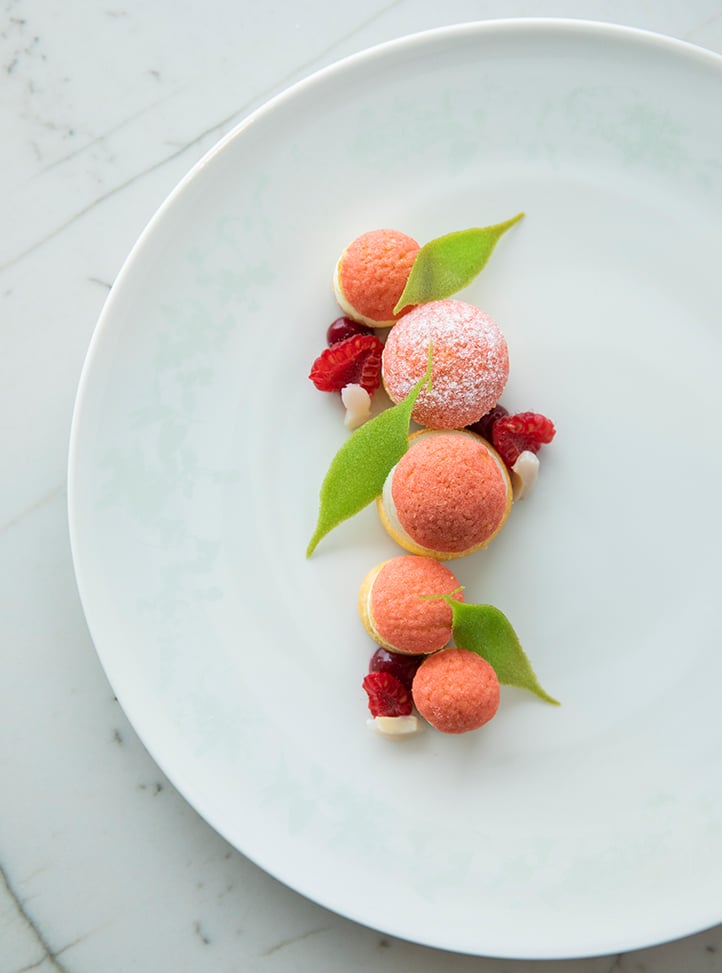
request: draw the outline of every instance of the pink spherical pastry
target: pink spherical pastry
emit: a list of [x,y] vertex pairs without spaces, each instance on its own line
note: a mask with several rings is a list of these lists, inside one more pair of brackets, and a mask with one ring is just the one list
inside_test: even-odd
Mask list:
[[413,553],[439,558],[443,560],[464,556],[488,545],[504,525],[511,509],[513,497],[511,481],[503,462],[494,449],[482,438],[468,431],[423,430],[411,436],[409,448],[389,474],[377,504],[382,522],[389,534],[405,549]]
[[450,299],[431,302],[417,306],[398,322],[390,333],[383,352],[382,377],[387,393],[394,402],[400,402],[424,375],[428,362],[429,345],[432,344],[432,388],[420,393],[411,416],[419,424],[433,428],[452,429],[461,428],[476,422],[496,404],[507,382],[509,371],[509,360],[507,343],[499,327],[486,312],[465,302]]
[[452,636],[452,609],[443,599],[428,600],[424,596],[454,593],[454,598],[463,602],[459,581],[446,566],[431,558],[407,555],[401,555],[379,565],[368,573],[360,589],[358,604],[360,617],[368,633],[377,644],[396,652],[411,654],[424,654],[436,651],[449,643]]
[[334,275],[334,289],[338,303],[347,315],[357,321],[371,327],[388,327],[394,324],[402,314],[407,313],[408,308],[396,315],[393,310],[403,291],[417,253],[420,248],[418,243],[410,237],[398,231],[390,229],[380,229],[365,233],[355,239],[342,253],[337,263]]
[[500,688],[498,678],[492,666],[478,654],[464,649],[448,648],[430,656],[423,661],[414,678],[412,689],[413,701],[420,715],[434,727],[444,733],[459,734],[477,729],[491,720],[498,710],[500,699]]

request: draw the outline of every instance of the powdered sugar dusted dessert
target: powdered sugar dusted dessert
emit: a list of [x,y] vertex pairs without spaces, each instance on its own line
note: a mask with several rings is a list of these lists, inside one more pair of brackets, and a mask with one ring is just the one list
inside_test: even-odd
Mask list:
[[485,311],[465,302],[449,299],[422,304],[408,313],[390,332],[382,356],[382,379],[389,397],[399,403],[424,374],[431,344],[433,361],[430,388],[421,391],[412,412],[412,418],[421,425],[440,429],[459,429],[479,421],[499,400],[509,377],[509,356],[507,342],[499,326]]

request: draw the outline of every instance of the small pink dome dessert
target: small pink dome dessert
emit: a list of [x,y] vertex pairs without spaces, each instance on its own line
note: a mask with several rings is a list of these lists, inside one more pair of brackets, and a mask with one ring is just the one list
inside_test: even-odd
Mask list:
[[417,253],[420,248],[418,242],[398,231],[387,228],[366,232],[354,240],[342,253],[337,263],[334,275],[334,289],[337,301],[344,312],[353,319],[370,327],[388,327],[394,324],[401,315],[408,312],[408,308],[396,315],[393,310],[404,289]]
[[430,558],[417,556],[401,555],[378,565],[368,573],[361,586],[358,603],[360,617],[368,633],[378,645],[396,652],[410,654],[424,654],[436,651],[449,643],[452,636],[452,610],[443,599],[427,599],[423,596],[453,593],[456,599],[463,601],[461,587],[455,575],[444,565]]
[[461,557],[487,546],[504,525],[511,509],[513,492],[509,475],[503,462],[496,452],[485,440],[468,430],[423,430],[411,435],[409,449],[389,474],[376,505],[385,529],[399,545],[412,553],[446,560]]
[[430,656],[423,661],[414,678],[412,689],[413,702],[420,715],[435,728],[444,733],[459,734],[477,729],[490,721],[498,710],[500,699],[500,688],[498,678],[492,666],[475,652],[457,648],[448,648]]
[[476,422],[496,404],[507,382],[509,371],[509,360],[507,343],[499,327],[486,312],[465,302],[449,299],[417,305],[390,332],[382,357],[382,377],[387,393],[394,402],[399,403],[424,375],[428,362],[429,345],[432,344],[432,388],[420,392],[411,417],[419,424],[433,428],[450,429],[462,428]]

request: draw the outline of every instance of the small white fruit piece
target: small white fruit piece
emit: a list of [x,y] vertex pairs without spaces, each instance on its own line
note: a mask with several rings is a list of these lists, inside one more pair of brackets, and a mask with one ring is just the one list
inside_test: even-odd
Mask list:
[[512,468],[512,482],[515,501],[523,499],[530,494],[536,482],[539,470],[539,460],[537,454],[525,449],[518,457]]
[[353,383],[344,387],[341,392],[341,399],[346,409],[345,426],[350,429],[355,429],[364,423],[370,416],[371,399],[367,391],[359,384]]
[[397,737],[413,735],[419,731],[421,727],[420,722],[416,716],[412,715],[404,716],[380,716],[372,718],[366,721],[368,726],[384,736]]

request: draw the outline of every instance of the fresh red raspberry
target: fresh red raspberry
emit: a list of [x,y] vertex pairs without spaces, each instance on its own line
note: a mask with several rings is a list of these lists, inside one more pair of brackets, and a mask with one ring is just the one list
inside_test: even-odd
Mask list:
[[381,379],[381,360],[383,345],[376,335],[355,334],[325,349],[313,363],[309,377],[319,391],[339,392],[348,384],[361,384],[370,396],[378,389]]
[[492,429],[492,440],[494,446],[508,468],[512,468],[522,451],[538,452],[541,445],[550,443],[554,438],[556,430],[551,420],[540,414],[531,412],[525,412],[503,417],[497,420]]
[[368,706],[372,716],[388,716],[393,717],[410,715],[412,711],[412,701],[410,693],[395,676],[387,672],[371,672],[365,676],[362,685],[368,696]]
[[492,431],[494,426],[499,419],[508,415],[508,410],[504,407],[500,405],[496,405],[479,420],[467,428],[476,433],[490,443],[492,442]]

